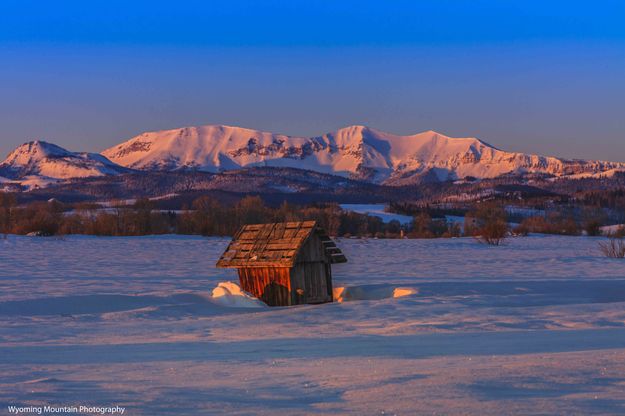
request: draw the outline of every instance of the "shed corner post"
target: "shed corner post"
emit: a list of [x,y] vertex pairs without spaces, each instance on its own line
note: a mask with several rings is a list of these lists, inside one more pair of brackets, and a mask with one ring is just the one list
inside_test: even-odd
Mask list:
[[329,263],[325,263],[326,275],[326,284],[329,298],[329,302],[333,302],[333,285],[332,281],[331,264]]

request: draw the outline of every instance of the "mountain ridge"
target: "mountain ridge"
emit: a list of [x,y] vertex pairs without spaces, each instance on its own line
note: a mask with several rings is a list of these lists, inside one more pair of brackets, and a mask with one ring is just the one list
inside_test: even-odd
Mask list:
[[466,177],[491,178],[504,174],[540,173],[557,176],[588,173],[593,174],[618,168],[625,168],[625,163],[561,158],[504,151],[481,140],[473,137],[455,138],[430,130],[412,135],[397,135],[360,125],[348,126],[323,135],[310,137],[290,136],[224,125],[207,125],[142,133],[101,153],[109,159],[126,167],[142,170],[161,170],[194,169],[212,172],[258,166],[295,167],[380,183],[415,182],[428,177],[438,180],[454,180]]
[[14,149],[0,165],[0,176],[8,180],[33,183],[33,185],[44,186],[51,182],[76,178],[113,175],[129,172],[130,170],[112,162],[102,155],[97,153],[79,152],[72,152],[54,144],[41,140],[34,140],[23,144]]
[[94,176],[113,175],[136,171],[166,171],[193,170],[213,173],[255,167],[295,168],[334,175],[367,182],[394,186],[411,185],[427,182],[454,181],[468,178],[485,179],[506,175],[520,175],[533,174],[572,178],[608,174],[625,169],[625,163],[577,159],[569,159],[505,151],[474,137],[451,137],[432,130],[410,135],[395,135],[362,125],[352,125],[318,136],[307,137],[286,135],[228,125],[203,125],[142,133],[100,153],[76,153],[44,141],[31,141],[16,148],[0,166],[0,176],[8,180],[19,181],[26,177],[61,180]]

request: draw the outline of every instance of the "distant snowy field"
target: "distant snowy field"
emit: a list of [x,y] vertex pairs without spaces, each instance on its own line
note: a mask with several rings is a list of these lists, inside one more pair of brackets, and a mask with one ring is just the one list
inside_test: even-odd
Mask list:
[[[429,240],[337,240],[350,262],[333,267],[336,287],[346,287],[352,301],[314,306],[244,309],[217,304],[210,294],[220,281],[237,281],[235,272],[213,267],[228,239],[175,236],[124,238],[72,237],[60,239],[11,236],[0,244],[0,412],[7,415],[7,405],[124,405],[129,415],[233,414],[238,415],[348,414],[352,415],[475,414],[624,414],[625,406],[625,261],[601,258],[596,238],[539,236],[509,239],[503,247],[486,247],[469,238]],[[397,289],[409,295],[393,299]]]
[[398,221],[401,224],[410,224],[413,220],[412,216],[390,213],[384,210],[388,207],[384,204],[340,204],[341,208],[346,211],[350,211],[380,218],[384,223],[388,223],[394,220]]

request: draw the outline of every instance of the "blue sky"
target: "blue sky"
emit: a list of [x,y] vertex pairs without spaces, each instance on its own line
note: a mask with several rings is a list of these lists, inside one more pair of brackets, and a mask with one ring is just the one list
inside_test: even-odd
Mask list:
[[432,129],[454,136],[476,136],[503,149],[563,156],[625,161],[625,2],[476,0],[388,1],[148,1],[37,2],[4,0],[0,21],[0,153],[5,154],[24,141],[41,137],[73,150],[99,151],[144,131],[214,123],[235,125],[295,135],[317,135],[351,124],[363,124],[394,133],[407,134]]

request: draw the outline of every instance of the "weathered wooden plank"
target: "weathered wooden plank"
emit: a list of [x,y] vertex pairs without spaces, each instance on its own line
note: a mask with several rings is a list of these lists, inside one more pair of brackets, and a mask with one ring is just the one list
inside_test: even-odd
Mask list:
[[229,245],[229,249],[238,249],[236,250],[243,249],[247,249],[248,250],[258,246],[258,240],[254,239],[252,240],[238,240],[233,242]]
[[239,273],[241,286],[245,290],[264,301],[268,304],[274,306],[287,306],[292,304],[290,296],[290,286],[289,268],[285,268],[265,267],[266,268],[246,269],[240,269]]
[[256,231],[266,226],[266,224],[250,224],[242,226],[244,227],[241,228],[246,231]]
[[292,238],[296,237],[296,236],[298,229],[292,228],[290,229],[288,228],[284,230],[283,238]]
[[237,240],[256,240],[258,237],[259,232],[255,231],[249,231],[245,230],[239,235]]
[[272,240],[279,239],[283,238],[285,232],[285,228],[286,228],[284,223],[278,223],[274,225],[270,238]]
[[301,239],[302,239],[308,236],[310,232],[310,229],[304,228],[300,229],[299,229],[296,234],[296,238]]
[[[272,306],[286,306],[303,303],[319,303],[332,301],[331,275],[328,264],[320,262],[301,263],[292,268],[271,267],[240,269],[239,275],[242,288]],[[298,294],[297,289],[303,289],[303,294]]]
[[[295,248],[302,242],[302,239],[294,238],[278,238],[274,239],[271,239],[264,241],[268,244],[283,244],[288,245]],[[243,240],[239,242],[246,245],[251,244],[253,245],[263,241],[256,239],[254,240]]]
[[325,264],[325,270],[326,286],[327,300],[330,302],[334,301],[333,300],[333,287],[332,278],[331,267],[329,264]]
[[309,222],[286,222],[285,224],[286,228],[293,228],[310,227],[310,226]]
[[225,268],[229,268],[244,269],[242,268],[254,269],[268,267],[293,267],[293,262],[286,260],[280,260],[282,261],[251,262],[240,261],[236,262],[231,262],[226,265],[221,265],[219,266]]
[[272,241],[267,244],[266,249],[269,250],[296,250],[298,247],[298,242],[291,242],[289,241],[285,242],[281,242],[285,240],[280,240],[282,241]]

